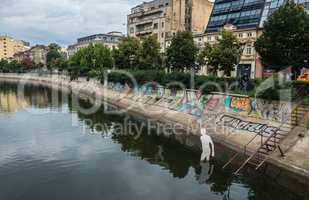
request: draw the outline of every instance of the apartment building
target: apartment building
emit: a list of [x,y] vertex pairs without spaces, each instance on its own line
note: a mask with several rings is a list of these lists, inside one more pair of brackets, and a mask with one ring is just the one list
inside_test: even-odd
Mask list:
[[142,38],[151,35],[155,35],[158,39],[161,46],[163,52],[167,46],[166,41],[170,39],[176,32],[180,31],[203,32],[205,29],[212,10],[213,4],[207,0],[153,0],[155,1],[145,2],[131,9],[131,13],[127,16],[127,28],[128,36]]
[[[239,65],[237,66],[232,74],[239,77],[247,76],[253,78],[263,78],[263,68],[258,53],[255,51],[254,44],[258,37],[262,34],[263,26],[268,17],[279,7],[287,1],[285,0],[216,0],[214,4],[213,10],[206,29],[204,33],[195,35],[194,40],[198,46],[203,46],[204,41],[211,44],[217,42],[219,35],[219,30],[223,28],[233,32],[243,44],[243,53]],[[304,4],[307,12],[309,13],[309,0],[296,0],[295,2]],[[206,66],[202,73],[207,73],[207,69]]]
[[115,32],[110,32],[106,34],[97,34],[84,37],[77,39],[77,43],[69,46],[67,50],[68,57],[71,57],[79,50],[86,47],[91,44],[103,44],[112,49],[113,48],[117,48],[118,45],[121,40],[124,36],[121,32],[119,32],[113,31]]
[[0,36],[0,60],[3,59],[7,60],[13,58],[13,55],[16,53],[25,51],[29,49],[29,43],[21,40],[17,40],[11,37],[7,36]]
[[47,46],[43,45],[35,45],[28,50],[23,52],[19,52],[15,54],[14,55],[13,57],[15,61],[21,62],[25,59],[29,59],[33,61],[36,64],[43,64],[45,67],[47,63],[47,54],[49,50],[49,49]]
[[[240,62],[235,68],[235,69],[232,73],[232,77],[241,77],[246,76],[252,78],[261,78],[263,75],[263,68],[260,61],[258,53],[255,51],[254,44],[257,39],[262,33],[262,29],[252,28],[248,28],[238,29],[234,26],[230,24],[226,24],[223,28],[232,32],[238,39],[242,43],[243,53],[241,57]],[[210,33],[194,34],[194,40],[197,46],[201,48],[206,44],[204,43],[215,44],[220,37],[219,32],[208,32]],[[208,74],[207,66],[205,66],[200,73],[204,74]],[[218,76],[223,75],[219,71]]]

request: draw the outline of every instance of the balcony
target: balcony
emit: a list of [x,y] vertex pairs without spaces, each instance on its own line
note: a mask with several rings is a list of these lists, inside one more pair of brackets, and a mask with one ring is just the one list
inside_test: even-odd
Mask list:
[[136,34],[137,36],[141,36],[145,35],[152,34],[153,30],[152,27],[142,27],[144,28],[139,28],[136,30]]
[[152,26],[153,20],[143,20],[145,21],[140,21],[137,23],[136,24],[137,27],[141,26],[145,26],[151,24]]
[[145,11],[147,10],[141,10],[141,11],[136,13],[132,13],[128,15],[130,17],[128,18],[136,17],[141,18],[157,14],[160,14],[164,12],[163,8],[154,8],[156,9],[149,10]]

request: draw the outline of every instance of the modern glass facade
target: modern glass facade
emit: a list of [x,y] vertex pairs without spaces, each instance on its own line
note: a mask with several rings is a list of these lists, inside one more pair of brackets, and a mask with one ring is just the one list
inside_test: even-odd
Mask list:
[[216,0],[210,20],[208,24],[206,32],[215,32],[226,24],[232,24],[239,28],[249,28],[258,27],[264,6],[265,0]]
[[[262,28],[264,23],[270,15],[279,7],[284,4],[285,0],[266,0],[265,3],[265,5],[261,20],[260,24],[260,28],[261,26]],[[309,0],[295,0],[296,3],[299,3],[304,5],[307,13],[309,14]]]
[[[262,27],[264,23],[271,14],[287,0],[216,0],[214,6],[209,22],[207,27],[206,32],[216,32],[220,28],[227,24],[232,24],[239,28],[255,28]],[[294,0],[296,2],[304,4],[309,15],[309,0]]]

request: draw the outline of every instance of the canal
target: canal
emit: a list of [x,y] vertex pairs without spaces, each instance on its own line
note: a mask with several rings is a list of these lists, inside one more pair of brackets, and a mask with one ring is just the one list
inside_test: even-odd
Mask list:
[[[87,114],[82,114],[73,102],[71,93],[61,92],[38,86],[28,85],[24,88],[22,98],[18,95],[16,83],[0,82],[0,200],[34,200],[38,199],[51,200],[86,200],[105,200],[124,199],[128,200],[147,199],[151,200],[158,199],[193,199],[222,200],[226,199],[241,200],[299,200],[299,197],[278,185],[275,181],[261,175],[251,174],[242,174],[236,177],[231,172],[222,170],[222,163],[219,158],[214,164],[200,163],[200,155],[171,139],[154,134],[142,134],[137,137],[133,134],[119,133],[120,129],[116,129],[116,125],[123,123],[125,118],[133,118],[123,115],[106,114],[103,106],[98,108],[95,113]],[[78,105],[85,108],[91,107],[90,101],[85,99],[78,99]]]

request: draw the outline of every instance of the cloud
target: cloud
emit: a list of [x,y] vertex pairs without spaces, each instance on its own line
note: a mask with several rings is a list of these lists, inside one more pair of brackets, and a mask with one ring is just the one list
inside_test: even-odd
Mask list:
[[74,43],[78,37],[84,36],[97,33],[103,33],[113,31],[126,31],[126,17],[132,7],[142,2],[142,0],[58,0],[1,0],[0,9],[0,35],[6,34],[11,36],[31,42],[33,44],[47,44],[51,42],[56,42],[62,45],[68,45]]

